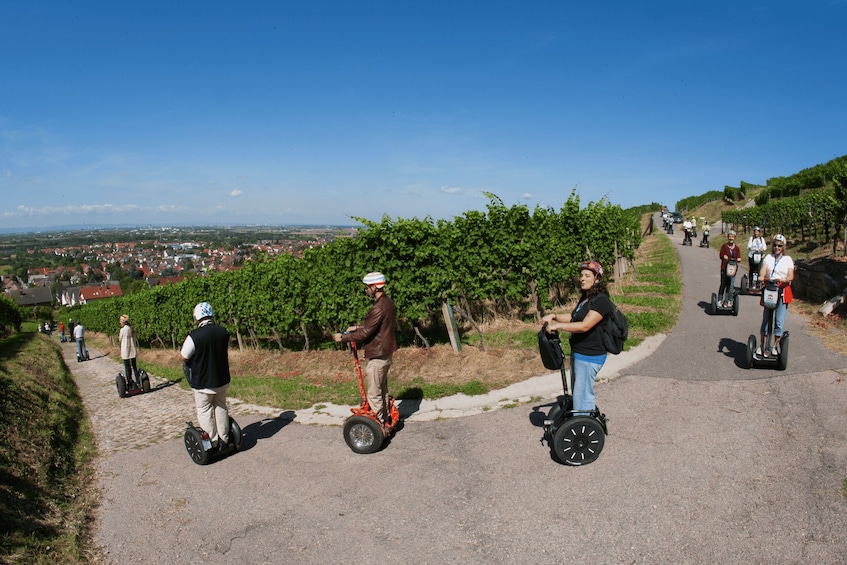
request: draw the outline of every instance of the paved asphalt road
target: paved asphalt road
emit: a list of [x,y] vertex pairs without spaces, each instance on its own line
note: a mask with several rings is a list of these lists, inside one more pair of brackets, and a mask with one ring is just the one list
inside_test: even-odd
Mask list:
[[[847,563],[847,497],[842,492],[847,470],[847,358],[829,352],[803,330],[803,319],[789,314],[790,358],[788,370],[743,369],[747,335],[757,333],[761,312],[756,297],[743,297],[739,317],[709,315],[710,294],[717,291],[717,250],[681,246],[682,235],[676,234],[685,283],[683,312],[677,326],[651,356],[623,370],[620,377],[597,386],[598,402],[609,418],[610,433],[600,459],[586,467],[566,467],[552,461],[539,426],[552,398],[466,417],[407,423],[381,452],[362,457],[346,447],[339,427],[298,424],[292,413],[238,416],[246,437],[243,451],[207,466],[197,466],[187,457],[180,439],[159,440],[148,446],[112,450],[100,460],[98,478],[103,493],[96,537],[102,562],[115,563],[489,563]],[[157,422],[140,407],[166,397],[170,389],[121,401],[119,421],[136,423],[128,433],[154,435]],[[72,369],[94,371],[93,360]],[[169,418],[181,426],[181,414]]]

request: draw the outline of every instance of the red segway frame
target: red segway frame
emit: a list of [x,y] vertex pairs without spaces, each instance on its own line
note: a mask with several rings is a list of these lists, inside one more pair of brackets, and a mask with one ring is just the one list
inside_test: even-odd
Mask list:
[[379,450],[385,439],[392,434],[400,420],[399,410],[396,405],[393,397],[387,396],[389,422],[382,422],[367,400],[364,377],[359,358],[356,343],[352,340],[350,344],[360,392],[361,404],[357,407],[351,407],[352,416],[345,421],[344,430],[345,441],[352,450],[358,453],[371,453]]

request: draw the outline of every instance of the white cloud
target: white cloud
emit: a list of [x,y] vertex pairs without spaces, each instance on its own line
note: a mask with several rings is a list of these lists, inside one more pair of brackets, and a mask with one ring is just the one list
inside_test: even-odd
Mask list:
[[230,196],[235,197],[242,195],[242,190],[239,189],[235,189],[231,191]]
[[522,195],[522,199],[529,200],[531,200],[533,197],[534,196],[530,193],[525,193]]
[[2,213],[4,217],[16,217],[39,216],[98,213],[109,213],[130,212],[140,209],[137,205],[131,204],[123,205],[101,204],[85,204],[83,205],[72,205],[61,207],[48,206],[37,208],[20,205],[14,211]]
[[463,192],[463,189],[460,187],[446,187],[446,186],[441,188],[441,191],[448,194],[458,194]]

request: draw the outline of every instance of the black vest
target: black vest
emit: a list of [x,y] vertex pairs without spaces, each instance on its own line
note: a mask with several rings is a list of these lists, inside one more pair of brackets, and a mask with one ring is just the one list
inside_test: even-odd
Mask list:
[[208,323],[193,330],[189,334],[194,342],[195,352],[189,361],[192,376],[190,384],[194,389],[216,388],[227,384],[231,381],[228,359],[228,350],[230,335],[226,329],[213,323]]

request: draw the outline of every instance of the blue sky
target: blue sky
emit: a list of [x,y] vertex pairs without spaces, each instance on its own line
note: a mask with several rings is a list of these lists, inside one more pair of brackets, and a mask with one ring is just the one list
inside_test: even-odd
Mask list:
[[574,187],[584,203],[604,198],[626,207],[657,201],[672,207],[677,199],[796,172],[847,153],[843,26],[847,21],[847,0],[667,2],[472,1],[386,2],[187,1],[151,2],[0,0],[0,228],[45,228],[73,224],[354,224],[350,216],[448,219],[487,205],[483,192],[493,192],[506,203],[560,208]]

